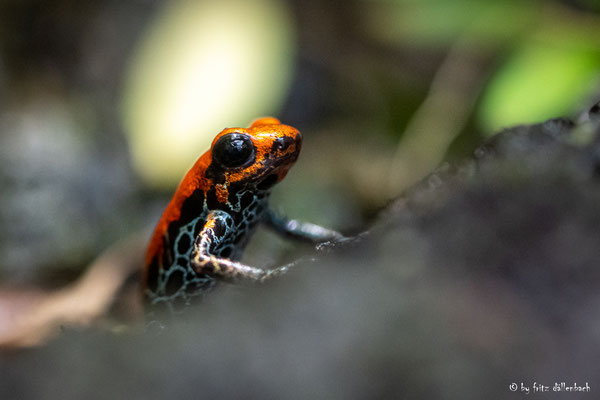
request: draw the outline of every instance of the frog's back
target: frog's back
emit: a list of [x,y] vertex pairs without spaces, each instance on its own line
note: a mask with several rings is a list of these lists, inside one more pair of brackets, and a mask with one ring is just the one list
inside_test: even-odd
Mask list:
[[184,285],[184,281],[190,283],[183,289],[191,293],[196,292],[206,286],[211,286],[212,279],[204,276],[198,276],[191,268],[189,261],[195,239],[205,225],[208,208],[206,198],[209,191],[209,185],[200,172],[206,169],[206,153],[197,162],[191,170],[187,173],[163,214],[152,236],[146,255],[146,265],[144,273],[145,290],[151,299],[161,296],[168,297],[174,296]]

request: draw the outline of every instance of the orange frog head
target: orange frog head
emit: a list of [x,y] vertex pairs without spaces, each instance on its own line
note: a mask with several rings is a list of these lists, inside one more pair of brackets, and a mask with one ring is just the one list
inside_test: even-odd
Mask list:
[[279,120],[268,117],[255,120],[249,128],[229,128],[224,130],[215,137],[209,152],[210,160],[205,172],[205,178],[211,181],[216,187],[218,199],[225,199],[231,189],[236,191],[251,188],[258,190],[268,190],[275,184],[283,179],[298,157],[300,151],[302,138],[298,130],[290,126],[281,124]]

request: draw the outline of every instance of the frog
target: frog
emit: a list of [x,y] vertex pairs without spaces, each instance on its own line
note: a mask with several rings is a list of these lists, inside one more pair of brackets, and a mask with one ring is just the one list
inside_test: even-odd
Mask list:
[[264,117],[256,120],[247,128],[226,128],[216,135],[209,150],[202,154],[182,180],[158,222],[148,245],[142,277],[146,308],[150,310],[167,308],[170,313],[179,313],[196,303],[222,283],[263,283],[288,272],[297,262],[269,269],[247,265],[240,261],[244,249],[258,225],[263,225],[282,236],[315,244],[334,243],[345,238],[337,231],[310,223],[286,218],[270,209],[268,200],[273,187],[284,179],[297,160],[302,146],[302,135],[296,128],[283,124],[275,117]]

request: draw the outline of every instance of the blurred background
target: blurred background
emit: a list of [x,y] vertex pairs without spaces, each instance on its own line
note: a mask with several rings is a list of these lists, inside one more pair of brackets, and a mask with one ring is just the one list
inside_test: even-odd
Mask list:
[[[305,139],[302,156],[286,180],[274,190],[272,205],[285,214],[348,232],[363,230],[383,206],[445,159],[455,160],[469,155],[481,141],[504,127],[574,114],[598,100],[600,80],[600,3],[596,0],[451,0],[231,0],[211,1],[109,0],[101,2],[65,0],[0,0],[0,286],[56,288],[77,277],[104,248],[135,234],[149,235],[181,177],[223,127],[247,126],[252,119],[269,114],[301,130]],[[289,251],[289,246],[262,231],[250,247],[248,257],[255,262],[274,263]]]

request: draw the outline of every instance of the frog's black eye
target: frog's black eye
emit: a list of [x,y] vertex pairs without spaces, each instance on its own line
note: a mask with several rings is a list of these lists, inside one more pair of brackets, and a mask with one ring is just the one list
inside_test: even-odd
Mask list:
[[212,156],[217,163],[226,168],[235,168],[251,162],[255,156],[255,148],[250,138],[246,135],[238,133],[231,133],[223,136],[217,140],[213,147]]

